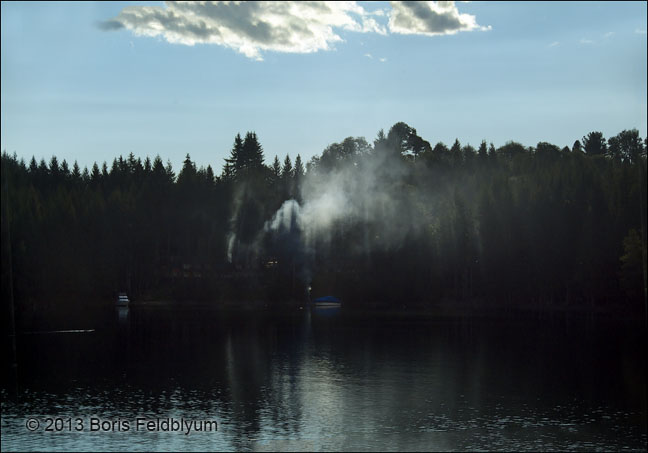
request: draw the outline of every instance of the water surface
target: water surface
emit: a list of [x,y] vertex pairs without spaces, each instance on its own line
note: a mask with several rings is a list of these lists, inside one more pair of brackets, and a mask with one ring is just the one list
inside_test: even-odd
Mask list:
[[[235,314],[203,309],[132,308],[126,316],[111,312],[91,326],[67,326],[73,328],[95,327],[95,332],[19,335],[19,387],[17,396],[6,373],[2,393],[2,450],[452,450],[646,450],[646,335],[641,326],[604,322],[470,319],[458,320],[411,316],[360,315],[310,316],[304,312],[283,315],[241,313]],[[135,419],[217,420],[218,430],[210,432],[135,431]],[[116,423],[117,427],[129,422],[130,430],[88,431],[91,418]],[[47,417],[71,420],[72,429],[44,432]],[[32,418],[39,421],[39,428],[30,432],[25,425]],[[74,431],[77,418],[84,422],[83,431]]]

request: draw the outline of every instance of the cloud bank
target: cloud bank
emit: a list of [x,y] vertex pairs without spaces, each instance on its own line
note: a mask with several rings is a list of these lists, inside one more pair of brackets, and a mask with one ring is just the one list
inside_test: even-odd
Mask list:
[[[230,48],[250,58],[262,60],[262,52],[308,53],[332,49],[335,43],[343,41],[339,30],[385,35],[389,33],[432,35],[454,34],[460,31],[485,30],[491,28],[478,26],[475,16],[459,13],[454,2],[391,2],[391,11],[369,11],[356,2],[272,2],[238,2],[234,1],[198,2],[181,2],[169,1],[164,7],[136,6],[125,7],[118,16],[100,23],[99,28],[108,31],[112,30],[127,29],[140,36],[160,37],[171,43],[188,45],[203,44],[214,44]],[[375,18],[388,19],[386,24],[379,23]]]

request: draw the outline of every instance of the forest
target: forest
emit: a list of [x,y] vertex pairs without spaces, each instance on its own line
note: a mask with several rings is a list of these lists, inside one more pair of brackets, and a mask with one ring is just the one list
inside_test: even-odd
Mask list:
[[130,154],[88,169],[56,159],[26,162],[4,151],[2,155],[2,299],[14,298],[19,311],[111,303],[118,291],[127,291],[132,301],[163,300],[237,304],[259,301],[272,305],[302,304],[309,296],[336,295],[348,306],[362,308],[429,308],[452,305],[480,308],[612,310],[644,316],[646,276],[646,142],[635,128],[606,139],[601,132],[591,132],[564,148],[543,141],[532,147],[511,141],[497,148],[483,140],[477,148],[459,143],[432,145],[407,124],[399,122],[370,142],[359,136],[333,143],[308,162],[288,156],[267,162],[260,140],[254,132],[236,136],[218,175],[211,166],[198,168],[188,155],[177,172],[159,156],[142,158]]

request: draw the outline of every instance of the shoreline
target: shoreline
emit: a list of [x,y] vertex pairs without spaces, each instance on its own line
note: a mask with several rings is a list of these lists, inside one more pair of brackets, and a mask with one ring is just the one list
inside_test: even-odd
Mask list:
[[[529,318],[544,319],[564,317],[576,319],[605,318],[628,321],[646,321],[642,312],[620,311],[618,306],[598,307],[592,308],[585,306],[561,306],[544,307],[540,306],[510,307],[477,307],[471,304],[444,304],[426,307],[416,306],[386,307],[365,305],[347,306],[342,302],[342,313],[349,317],[359,317],[368,315],[406,317],[437,318],[441,319],[474,318],[509,319],[524,319]],[[237,301],[223,302],[201,301],[157,300],[131,302],[129,307],[135,309],[181,309],[212,310],[228,313],[295,314],[308,309],[308,302],[298,302],[294,301],[276,304],[262,301]]]
[[[485,306],[475,303],[450,303],[446,301],[434,305],[410,304],[390,307],[383,304],[347,304],[343,302],[339,316],[361,322],[363,318],[372,318],[391,317],[395,319],[420,320],[443,320],[480,319],[497,321],[536,320],[596,321],[605,320],[647,324],[644,313],[638,309],[634,311],[620,305],[611,305],[592,308],[588,306],[537,306],[505,307]],[[275,316],[294,316],[309,310],[308,302],[291,301],[276,303],[258,300],[254,301],[214,301],[158,299],[160,300],[132,300],[127,308],[135,312],[140,310],[192,312],[200,312],[207,311],[244,317]],[[90,305],[73,303],[59,304],[52,300],[45,307],[32,304],[30,308],[26,307],[17,314],[17,320],[23,329],[39,324],[70,324],[76,327],[96,318],[98,314],[111,312],[118,308],[113,301],[104,299],[95,305]]]

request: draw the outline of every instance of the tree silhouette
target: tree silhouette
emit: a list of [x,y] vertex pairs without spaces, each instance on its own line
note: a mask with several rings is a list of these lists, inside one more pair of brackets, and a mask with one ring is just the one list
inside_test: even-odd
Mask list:
[[[477,150],[456,140],[450,150],[442,141],[432,147],[408,124],[400,122],[385,132],[379,131],[372,145],[361,137],[349,137],[328,146],[304,167],[301,155],[265,166],[263,149],[255,132],[237,134],[219,178],[210,165],[197,167],[188,153],[176,178],[172,165],[159,157],[116,156],[111,165],[94,163],[89,172],[52,156],[49,162],[32,157],[28,164],[14,155],[2,154],[3,179],[11,196],[1,201],[10,214],[14,292],[22,310],[59,310],[110,301],[116,292],[128,289],[134,299],[204,300],[213,303],[264,299],[279,304],[302,298],[309,283],[318,291],[340,294],[351,307],[379,306],[396,308],[406,304],[426,308],[442,304],[469,304],[472,308],[612,310],[643,314],[646,244],[645,238],[646,142],[635,129],[621,131],[606,142],[600,132],[591,132],[566,150],[544,140],[531,147],[510,141],[498,148],[482,140]],[[327,234],[311,236],[307,248],[296,225],[280,233],[267,226],[284,202],[292,198],[300,204],[289,204],[294,214],[312,202],[313,190],[328,191],[333,183],[347,197],[359,197],[343,215],[329,219]],[[2,290],[7,290],[9,247],[3,247]],[[369,189],[358,190],[359,183],[369,181]],[[302,186],[311,188],[302,199]]]
[[605,154],[607,150],[607,146],[606,141],[601,132],[594,131],[587,134],[587,135],[582,138],[582,142],[584,151],[589,155],[600,155]]

